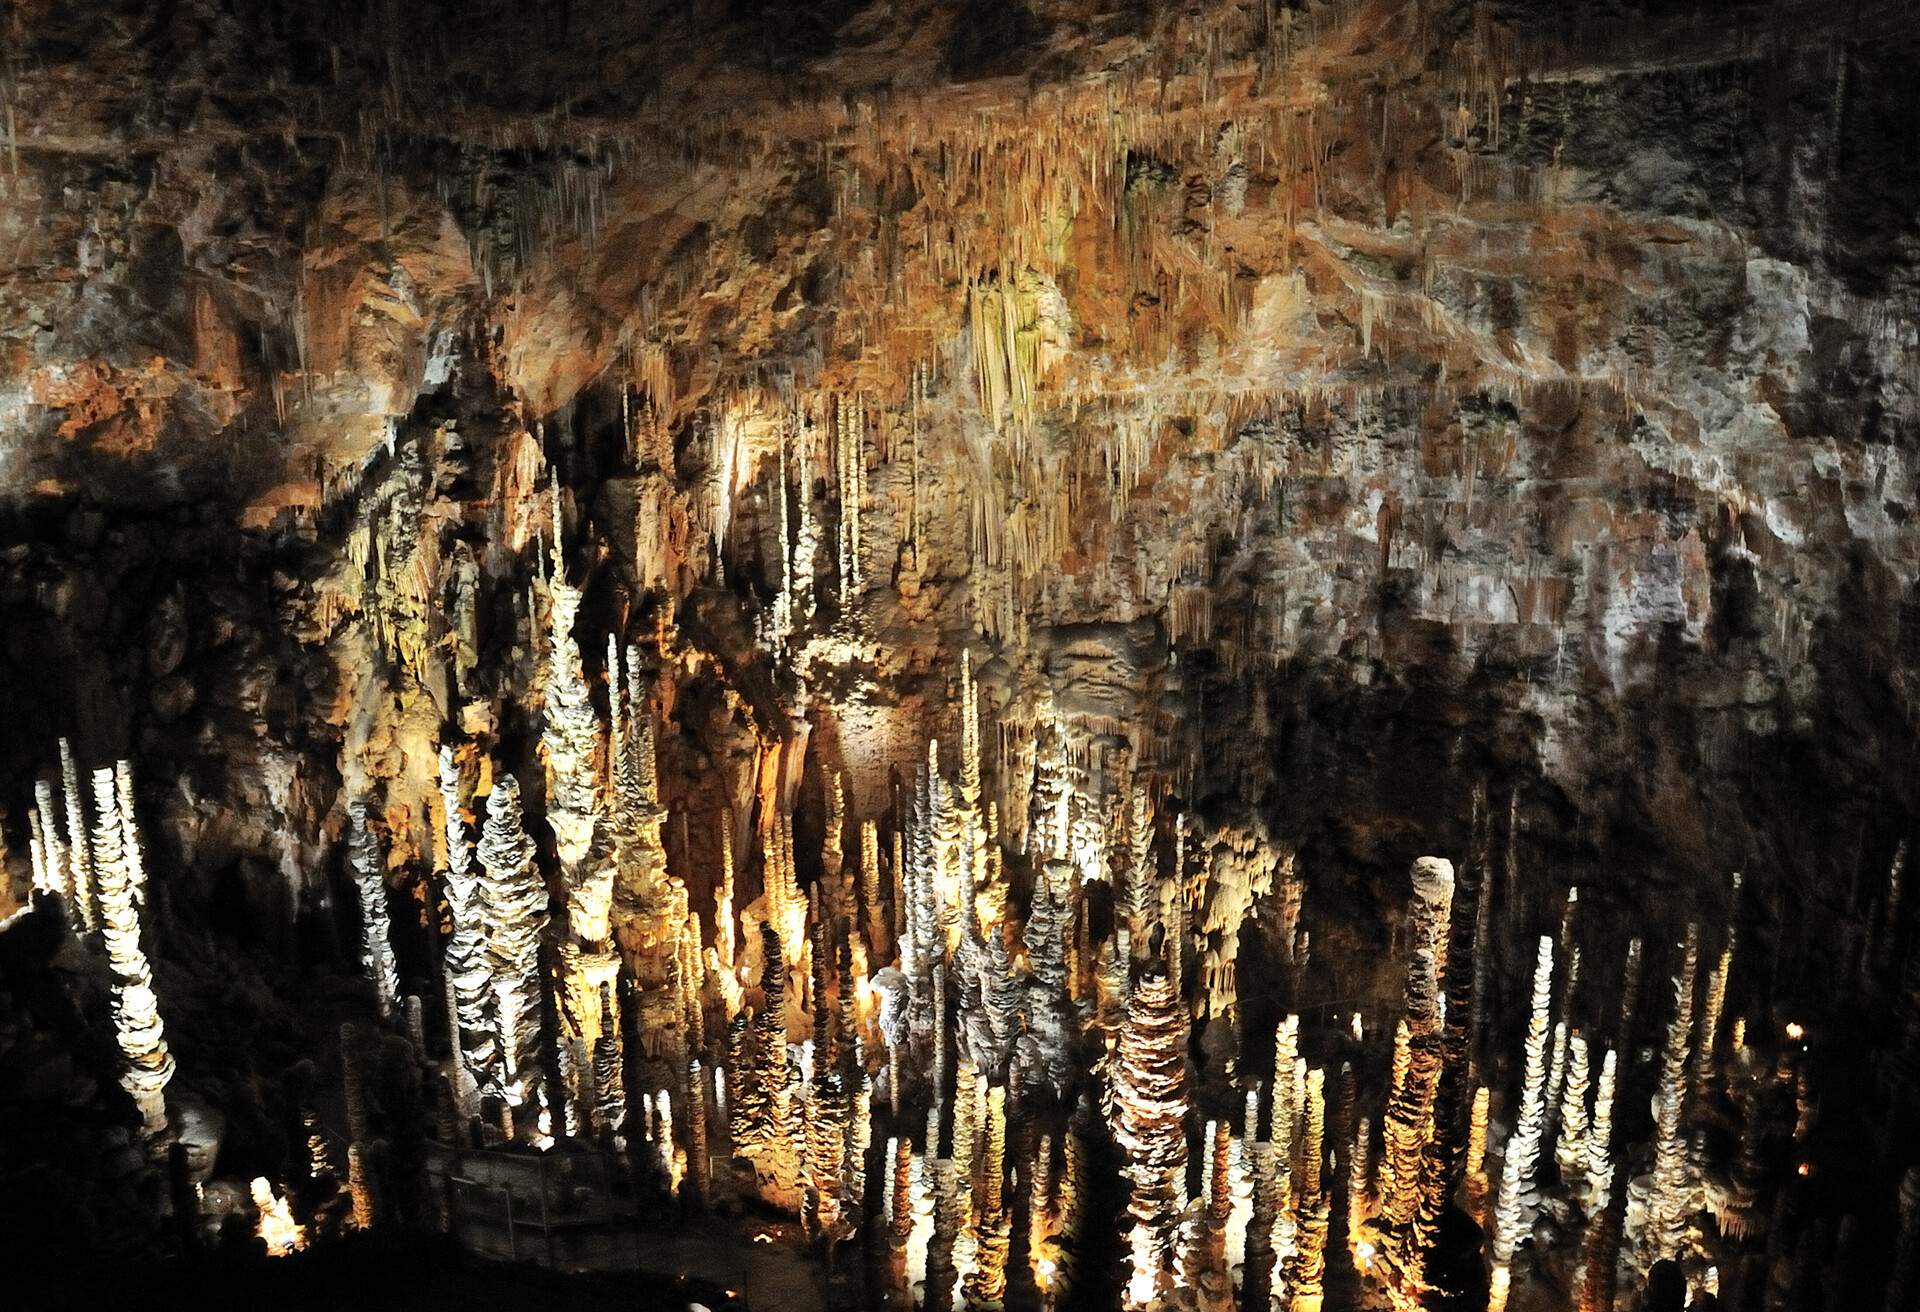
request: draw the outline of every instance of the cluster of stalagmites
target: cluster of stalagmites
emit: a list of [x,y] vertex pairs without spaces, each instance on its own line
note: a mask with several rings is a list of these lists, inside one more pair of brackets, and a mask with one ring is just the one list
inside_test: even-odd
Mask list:
[[132,771],[129,762],[96,768],[91,775],[92,806],[89,810],[72,747],[64,738],[59,745],[63,818],[50,780],[36,784],[36,805],[29,813],[32,882],[35,895],[61,899],[76,929],[97,940],[110,970],[113,1030],[125,1064],[120,1081],[134,1100],[147,1134],[157,1140],[168,1133],[166,1090],[175,1070],[159,1008],[151,966],[142,939],[142,913],[148,900],[145,851],[135,812]]
[[[1064,716],[1035,738],[1017,832],[984,774],[979,700],[969,655],[957,674],[957,759],[949,775],[937,741],[875,815],[829,774],[816,878],[799,878],[791,776],[772,745],[746,829],[761,891],[742,892],[733,811],[722,808],[717,869],[692,882],[667,868],[647,675],[636,648],[608,641],[604,721],[594,713],[573,641],[549,634],[545,796],[582,838],[543,879],[514,777],[496,769],[485,798],[469,798],[459,751],[441,750],[448,1026],[457,1039],[446,1082],[467,1134],[547,1145],[562,1134],[601,1141],[697,1207],[739,1189],[794,1215],[820,1244],[869,1243],[897,1298],[936,1308],[993,1308],[1110,1285],[1126,1308],[1321,1308],[1333,1283],[1398,1308],[1469,1296],[1498,1311],[1537,1270],[1564,1284],[1582,1310],[1604,1309],[1667,1260],[1702,1294],[1765,1228],[1763,1194],[1778,1187],[1772,1118],[1809,1102],[1802,1054],[1787,1044],[1770,1067],[1736,1020],[1731,1051],[1721,1041],[1735,947],[1730,933],[1702,981],[1698,931],[1655,955],[1631,943],[1608,1016],[1585,1005],[1577,890],[1531,952],[1525,1024],[1504,1055],[1487,1017],[1494,938],[1490,819],[1478,796],[1464,865],[1431,856],[1414,862],[1402,931],[1405,990],[1387,1016],[1280,1020],[1269,1060],[1245,1029],[1236,965],[1244,932],[1278,926],[1285,961],[1304,965],[1303,879],[1291,854],[1260,834],[1162,813],[1164,790],[1131,752],[1087,753]],[[1643,956],[1675,970],[1665,1041],[1648,1071],[1654,1130],[1647,1152],[1615,1140],[1615,1101],[1627,1079]],[[1088,1172],[1103,1140],[1119,1156],[1125,1269],[1116,1281],[1085,1266],[1097,1243]],[[1724,1169],[1701,1155],[1696,1106],[1706,1091],[1749,1118],[1737,1159]],[[378,846],[356,806],[350,851],[366,908],[377,908]],[[383,1011],[393,988],[370,921],[366,960]],[[365,1187],[356,1149],[348,1164],[357,1217]],[[714,889],[710,907],[695,908],[688,882]],[[563,768],[592,771],[585,785],[552,777]],[[547,585],[567,588],[557,555]]]
[[[1405,986],[1385,1014],[1328,1016],[1306,1005],[1305,873],[1265,829],[1182,815],[1145,738],[1047,706],[990,779],[971,653],[958,662],[950,759],[930,740],[888,797],[862,796],[828,764],[816,863],[794,851],[803,740],[765,739],[748,815],[720,805],[714,870],[670,870],[656,759],[655,708],[668,690],[647,643],[608,634],[600,672],[585,668],[578,628],[584,584],[569,577],[563,497],[549,489],[547,561],[534,580],[541,816],[523,810],[522,780],[483,747],[449,734],[421,799],[356,792],[345,808],[348,860],[375,1020],[428,1051],[420,999],[404,997],[388,921],[386,833],[395,807],[436,819],[433,859],[443,900],[444,1133],[465,1143],[593,1141],[695,1207],[743,1190],[797,1217],[820,1244],[867,1243],[894,1299],[935,1309],[1071,1302],[1108,1287],[1126,1308],[1321,1308],[1331,1287],[1398,1308],[1467,1297],[1499,1312],[1537,1272],[1595,1312],[1668,1260],[1703,1294],[1769,1244],[1764,1261],[1810,1260],[1784,1236],[1780,1149],[1801,1150],[1813,1115],[1808,1068],[1798,1045],[1722,1040],[1736,947],[1729,931],[1700,981],[1703,935],[1627,949],[1622,970],[1584,992],[1578,895],[1537,939],[1511,916],[1496,929],[1490,812],[1477,793],[1464,860],[1416,860],[1400,929]],[[36,887],[64,898],[106,949],[129,1088],[158,1132],[171,1068],[138,925],[146,871],[126,768],[94,774],[92,824],[75,762],[63,743],[61,788],[42,782],[31,820]],[[862,524],[868,415],[850,398],[779,438],[780,589],[760,638],[804,680],[791,640],[814,626],[816,554],[826,551],[814,467],[830,465],[842,647],[868,579]],[[673,481],[673,445],[644,406],[634,429],[642,584],[672,597],[689,572],[690,523],[723,534],[730,476],[700,515]],[[348,1118],[344,1184],[352,1225],[377,1225],[386,1212],[354,1034],[343,1034]],[[1643,959],[1675,973],[1664,1041],[1644,1071],[1633,1058]],[[1259,934],[1295,1008],[1278,1019],[1242,1000],[1243,941]],[[1526,1024],[1508,1035],[1493,1027],[1496,956],[1529,958]],[[1651,1144],[1618,1142],[1615,1100],[1643,1087],[1653,1100]],[[1703,1154],[1703,1105],[1743,1125],[1730,1165]],[[1913,1283],[1919,1188],[1909,1178],[1894,1293]],[[298,1246],[271,1185],[256,1191],[269,1244]],[[1112,1220],[1124,1241],[1119,1277],[1088,1266]],[[1116,1153],[1125,1215],[1106,1213],[1097,1162]],[[1503,887],[1519,893],[1510,813]],[[534,836],[541,820],[554,839],[550,872]],[[1009,373],[1004,405],[1021,415],[1019,374]],[[335,1169],[316,1130],[314,1175]]]

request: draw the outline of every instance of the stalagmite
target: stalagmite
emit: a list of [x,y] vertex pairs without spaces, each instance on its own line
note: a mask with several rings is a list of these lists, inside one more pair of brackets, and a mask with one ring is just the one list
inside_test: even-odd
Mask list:
[[1568,1072],[1563,1090],[1559,1134],[1555,1147],[1555,1158],[1564,1183],[1577,1188],[1588,1164],[1587,1140],[1588,1132],[1587,1100],[1590,1076],[1588,1048],[1584,1036],[1576,1033],[1569,1037],[1570,1054]]
[[1702,1004],[1698,1038],[1694,1061],[1693,1084],[1697,1092],[1704,1092],[1714,1078],[1715,1072],[1717,1037],[1724,1008],[1735,949],[1735,932],[1729,927],[1726,941],[1710,976]]
[[378,836],[368,826],[365,799],[356,797],[349,805],[348,856],[360,908],[362,967],[373,986],[377,1009],[384,1020],[393,1018],[399,991],[398,971],[392,946],[384,876],[386,863]]
[[1472,1104],[1465,1168],[1465,1199],[1467,1212],[1485,1228],[1488,1220],[1487,1213],[1490,1186],[1485,1167],[1490,1117],[1490,1088],[1482,1085],[1476,1088]]
[[100,858],[97,865],[100,931],[113,980],[113,1017],[117,1042],[127,1066],[120,1079],[140,1111],[146,1135],[157,1139],[169,1128],[164,1092],[176,1069],[158,1010],[151,969],[141,942],[141,929],[129,873],[121,853],[120,838],[129,820],[120,814],[113,769],[103,767],[94,772],[93,783],[97,814],[92,851]]
[[535,849],[522,824],[519,784],[511,774],[496,774],[477,855],[482,868],[481,897],[487,924],[487,957],[494,979],[497,1027],[503,1042],[503,1096],[511,1107],[524,1106],[540,1076],[540,1033],[543,1008],[539,945],[548,919],[548,894],[534,863]]
[[1452,864],[1440,858],[1423,857],[1414,863],[1408,917],[1411,950],[1405,994],[1406,1014],[1396,1035],[1394,1078],[1383,1123],[1384,1155],[1379,1212],[1383,1253],[1393,1280],[1405,1290],[1417,1290],[1423,1285],[1424,1243],[1412,1228],[1420,1203],[1424,1154],[1435,1133],[1434,1106],[1442,1065],[1440,963],[1447,942],[1454,884]]
[[459,770],[451,747],[442,745],[439,752],[439,788],[442,804],[446,862],[443,888],[452,925],[445,944],[445,966],[457,1013],[455,1049],[476,1084],[483,1088],[493,1085],[498,1077],[491,1011],[493,970],[488,955],[487,911],[468,833]]
[[1609,1312],[1613,1301],[1621,1227],[1621,1208],[1613,1197],[1612,1107],[1617,1071],[1616,1052],[1609,1048],[1604,1057],[1596,1095],[1595,1109],[1588,1138],[1588,1163],[1586,1171],[1588,1224],[1581,1246],[1581,1258],[1576,1283],[1578,1312]]
[[967,1307],[994,1310],[1004,1306],[1007,1285],[1006,1268],[1010,1238],[1011,1215],[1005,1199],[1006,1086],[994,1085],[985,1090],[982,1143],[977,1178],[980,1183],[973,1207],[975,1257],[964,1282]]
[[1185,1088],[1185,1013],[1163,972],[1150,972],[1139,981],[1130,999],[1114,1074],[1114,1137],[1126,1157],[1125,1172],[1132,1188],[1127,1209],[1132,1220],[1129,1237],[1130,1275],[1124,1294],[1129,1308],[1148,1308],[1164,1296],[1173,1250],[1179,1176],[1184,1174],[1187,1155],[1183,1120],[1188,1106]]
[[[570,901],[577,896],[573,887],[589,876],[582,867],[593,841],[595,820],[595,774],[593,765],[598,729],[573,632],[582,598],[581,591],[567,581],[563,549],[564,515],[558,478],[550,484],[552,534],[546,587],[550,603],[546,650],[545,719],[541,742],[547,769],[546,817],[554,834],[560,862],[568,877]],[[585,900],[598,906],[598,892],[587,892]]]
[[87,829],[87,812],[78,770],[70,742],[63,737],[59,742],[67,831],[65,851],[73,906],[85,931],[90,933],[99,927],[95,864]]
[[1296,1234],[1292,1256],[1285,1267],[1290,1312],[1319,1312],[1324,1299],[1325,1250],[1329,1224],[1329,1204],[1322,1178],[1324,1119],[1324,1070],[1315,1067],[1308,1074],[1300,1172],[1294,1193]]
[[115,763],[115,785],[121,831],[122,856],[127,868],[129,880],[136,906],[144,911],[147,899],[147,876],[144,845],[136,816],[132,768],[129,761],[123,759]]
[[348,1190],[352,1204],[349,1224],[355,1229],[365,1230],[374,1228],[377,1217],[365,1150],[357,1142],[348,1146]]
[[285,1256],[306,1247],[306,1231],[293,1218],[287,1199],[277,1194],[266,1177],[255,1177],[250,1184],[250,1194],[257,1213],[256,1233],[264,1245],[269,1256],[276,1257]]
[[1694,983],[1697,966],[1698,942],[1697,927],[1689,925],[1680,972],[1674,979],[1675,1006],[1662,1058],[1655,1112],[1656,1129],[1654,1166],[1640,1242],[1643,1271],[1662,1258],[1677,1257],[1684,1243],[1688,1216],[1688,1168],[1683,1123],[1692,1035]]
[[[1360,1116],[1356,1125],[1348,1162],[1348,1212],[1350,1244],[1357,1254],[1364,1243],[1370,1252],[1372,1244],[1360,1238],[1361,1226],[1372,1214],[1372,1195],[1371,1120]],[[1365,1271],[1367,1263],[1361,1262],[1361,1269]]]
[[1544,935],[1539,938],[1532,993],[1532,1009],[1525,1044],[1525,1064],[1521,1096],[1515,1127],[1507,1142],[1490,1246],[1493,1267],[1489,1312],[1503,1312],[1511,1289],[1511,1262],[1527,1217],[1526,1195],[1530,1192],[1545,1125],[1546,1042],[1552,993],[1553,937]]
[[1908,1168],[1901,1180],[1898,1197],[1899,1225],[1894,1247],[1893,1267],[1887,1281],[1885,1312],[1896,1312],[1913,1306],[1913,1297],[1920,1282],[1920,1164]]
[[1587,1209],[1590,1215],[1596,1215],[1607,1206],[1611,1191],[1612,1163],[1612,1111],[1617,1079],[1617,1052],[1609,1048],[1604,1056],[1595,1094],[1594,1109],[1585,1145],[1587,1156],[1584,1166],[1577,1168],[1587,1181]]
[[84,923],[78,919],[82,914],[76,892],[70,849],[62,837],[54,805],[52,783],[43,779],[35,782],[35,829],[42,849],[45,877],[50,887],[67,899],[69,922]]

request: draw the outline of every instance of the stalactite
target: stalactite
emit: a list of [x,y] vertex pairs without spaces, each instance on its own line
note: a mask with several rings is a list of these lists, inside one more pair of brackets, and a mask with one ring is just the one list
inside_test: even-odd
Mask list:
[[1151,1308],[1164,1294],[1172,1256],[1176,1215],[1177,1175],[1185,1171],[1186,1141],[1182,1124],[1187,1108],[1185,1085],[1186,1015],[1164,972],[1148,972],[1135,987],[1121,1034],[1114,1076],[1115,1138],[1126,1158],[1125,1172],[1132,1188],[1128,1208],[1132,1221],[1129,1243],[1131,1274],[1125,1289],[1129,1308]]
[[518,780],[503,772],[496,776],[477,854],[482,871],[481,896],[487,923],[487,956],[493,977],[497,1027],[502,1037],[503,1096],[511,1108],[527,1103],[531,1086],[538,1085],[541,1068],[539,1046],[544,991],[541,983],[540,942],[548,920],[548,894],[534,862],[535,847],[523,828]]
[[377,1010],[383,1019],[393,1018],[399,991],[398,971],[392,947],[384,876],[386,863],[378,836],[369,828],[365,798],[356,798],[348,804],[349,824],[348,856],[360,908],[362,967],[373,986]]
[[131,819],[120,814],[113,770],[105,767],[94,771],[93,784],[97,814],[92,848],[98,885],[100,930],[113,981],[113,1018],[118,1045],[127,1066],[120,1079],[140,1111],[145,1132],[151,1137],[163,1136],[169,1127],[164,1092],[176,1069],[158,1010],[150,965],[141,944],[141,929],[129,872],[121,850],[121,836]]

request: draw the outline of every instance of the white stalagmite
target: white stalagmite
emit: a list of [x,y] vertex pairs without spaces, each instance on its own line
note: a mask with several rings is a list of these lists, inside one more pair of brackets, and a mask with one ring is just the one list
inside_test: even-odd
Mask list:
[[51,888],[67,900],[69,918],[77,918],[79,914],[68,847],[62,836],[54,804],[52,782],[44,779],[35,782],[35,828],[42,846],[45,877]]
[[1590,1215],[1596,1215],[1606,1208],[1610,1202],[1612,1182],[1612,1106],[1615,1094],[1617,1074],[1617,1053],[1610,1048],[1604,1056],[1596,1089],[1593,1115],[1586,1142],[1587,1160],[1584,1170],[1587,1184],[1587,1210]]
[[128,1065],[121,1080],[139,1108],[147,1134],[157,1137],[167,1130],[165,1091],[175,1069],[159,1015],[150,966],[140,942],[140,927],[127,866],[120,853],[120,837],[126,820],[120,815],[113,770],[103,767],[93,774],[98,817],[95,833],[103,859],[98,870],[102,935],[113,978],[113,1014],[117,1040]]
[[504,771],[496,777],[477,855],[484,872],[481,888],[487,926],[487,956],[494,976],[498,1027],[503,1042],[503,1092],[510,1106],[523,1105],[529,1096],[523,1079],[538,1082],[538,1050],[543,1004],[539,950],[548,915],[548,894],[534,862],[535,848],[523,827],[518,781]]
[[49,853],[43,838],[43,825],[38,810],[29,810],[29,846],[33,892],[37,894],[55,894],[63,891],[57,876],[49,862]]
[[439,789],[442,802],[446,855],[444,891],[453,925],[445,947],[445,966],[457,1013],[456,1046],[475,1083],[485,1089],[497,1080],[498,1055],[492,1032],[493,971],[487,953],[488,933],[480,873],[476,871],[461,791],[461,775],[451,747],[442,745],[439,754]]
[[1568,1069],[1562,1094],[1559,1137],[1555,1146],[1555,1159],[1568,1186],[1578,1186],[1588,1163],[1587,1139],[1589,1132],[1587,1101],[1590,1079],[1589,1052],[1585,1036],[1576,1033],[1569,1036]]
[[396,962],[390,939],[389,917],[384,880],[385,859],[378,836],[369,828],[365,799],[355,798],[349,805],[348,856],[360,908],[362,966],[374,987],[377,1008],[382,1019],[392,1019],[398,1002],[399,984]]
[[580,868],[592,845],[596,817],[594,760],[599,726],[582,672],[581,657],[573,632],[583,593],[567,581],[562,544],[564,516],[557,477],[550,488],[553,526],[547,587],[550,599],[544,725],[542,740],[548,779],[546,815],[570,886],[588,875]]
[[87,832],[87,812],[78,770],[69,740],[62,738],[59,743],[67,830],[66,853],[72,904],[84,929],[91,933],[98,925],[94,862]]
[[836,406],[836,421],[834,451],[840,499],[838,538],[839,573],[842,611],[849,610],[865,586],[861,519],[865,488],[865,405],[857,398],[841,398]]
[[1525,1197],[1531,1189],[1545,1126],[1545,1094],[1548,1024],[1552,993],[1553,937],[1544,935],[1539,939],[1532,994],[1532,1007],[1525,1045],[1525,1062],[1521,1101],[1515,1127],[1506,1147],[1491,1244],[1493,1266],[1489,1312],[1503,1312],[1511,1291],[1511,1261],[1526,1219]]
[[256,1234],[265,1246],[269,1257],[285,1256],[306,1246],[305,1229],[294,1221],[287,1198],[277,1195],[266,1177],[255,1177],[250,1184],[250,1193],[257,1213]]
[[144,910],[146,904],[147,876],[143,843],[137,823],[132,769],[129,760],[120,760],[115,767],[115,778],[123,859],[126,863],[129,879],[136,905]]

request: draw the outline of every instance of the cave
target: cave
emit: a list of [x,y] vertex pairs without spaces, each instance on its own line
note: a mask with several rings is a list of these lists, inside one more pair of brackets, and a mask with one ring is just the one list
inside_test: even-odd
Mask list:
[[0,0],[0,1104],[0,1308],[176,1307],[1034,1312],[1906,1312],[1920,1305],[1920,922],[1905,872],[1920,785],[1920,32],[1904,0],[105,0]]

